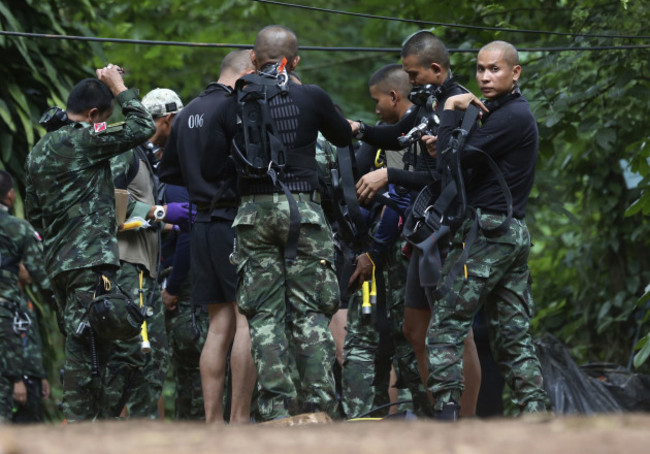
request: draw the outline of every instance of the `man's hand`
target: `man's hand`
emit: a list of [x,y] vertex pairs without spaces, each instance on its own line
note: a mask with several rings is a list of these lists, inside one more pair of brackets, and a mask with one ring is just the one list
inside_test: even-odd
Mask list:
[[173,311],[176,309],[178,300],[178,296],[172,295],[168,293],[166,289],[162,289],[161,295],[163,303],[168,311]]
[[456,95],[451,97],[446,100],[444,106],[444,110],[458,110],[465,111],[470,104],[474,104],[481,109],[484,113],[489,113],[489,111],[485,105],[474,94],[470,93],[464,93],[466,94]]
[[358,199],[359,203],[372,199],[377,192],[388,184],[387,168],[381,168],[363,175],[359,180],[356,185]]
[[437,154],[436,152],[437,148],[437,136],[425,135],[421,136],[421,140],[426,146],[428,154],[433,158],[436,158]]
[[361,123],[357,121],[349,120],[348,118],[347,122],[348,121],[351,127],[352,133],[353,136],[357,134],[359,131],[361,127]]
[[110,89],[114,96],[116,96],[127,89],[124,83],[121,73],[123,70],[118,66],[109,64],[105,67],[96,70],[97,77],[101,81]]
[[41,380],[42,388],[41,394],[43,399],[45,399],[49,398],[51,394],[51,390],[49,382],[46,377]]
[[373,264],[368,255],[364,253],[356,257],[356,266],[355,270],[351,276],[348,283],[348,287],[352,287],[356,284],[361,285],[365,281],[371,280],[372,274]]
[[24,405],[27,401],[27,392],[25,384],[22,379],[14,384],[13,397],[15,402],[19,403]]

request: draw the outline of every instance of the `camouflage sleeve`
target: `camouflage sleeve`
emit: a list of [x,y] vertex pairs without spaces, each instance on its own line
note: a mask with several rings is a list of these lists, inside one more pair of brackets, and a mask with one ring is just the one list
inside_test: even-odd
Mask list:
[[39,227],[39,228],[43,226],[43,220],[41,215],[40,206],[38,199],[33,189],[29,172],[27,172],[26,182],[25,205],[25,213],[27,218],[31,224]]
[[78,145],[86,150],[88,158],[99,162],[124,152],[146,141],[156,132],[156,126],[154,120],[146,109],[137,98],[137,91],[130,89],[119,94],[116,98],[116,102],[122,107],[122,111],[125,116],[125,121],[114,125],[108,125],[104,123],[96,124],[86,129],[80,136]]
[[23,251],[22,260],[25,267],[32,277],[37,286],[42,289],[50,289],[50,284],[44,267],[42,239],[39,233],[28,223],[24,221],[23,226]]

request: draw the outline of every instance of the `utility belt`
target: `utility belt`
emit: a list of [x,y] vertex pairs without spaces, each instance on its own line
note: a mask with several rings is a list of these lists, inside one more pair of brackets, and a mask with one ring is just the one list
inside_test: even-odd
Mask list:
[[[252,202],[270,202],[277,203],[286,199],[284,193],[275,192],[271,194],[249,194],[241,196],[241,203]],[[296,201],[307,202],[307,201],[319,204],[321,203],[321,195],[318,191],[314,190],[309,192],[291,192],[291,194]]]
[[[248,179],[246,181],[245,188],[243,188],[244,195],[271,194],[278,192],[278,186],[271,181]],[[316,190],[310,182],[303,180],[294,180],[288,179],[281,181],[291,193],[307,193]]]

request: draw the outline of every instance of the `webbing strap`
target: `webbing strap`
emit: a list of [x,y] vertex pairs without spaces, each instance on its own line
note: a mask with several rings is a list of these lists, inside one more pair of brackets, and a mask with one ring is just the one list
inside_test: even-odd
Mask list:
[[297,202],[286,184],[279,179],[277,173],[274,168],[269,168],[267,173],[271,179],[274,185],[279,186],[286,196],[289,206],[289,217],[290,221],[287,242],[285,246],[284,256],[284,260],[286,264],[290,265],[294,263],[297,255],[297,249],[300,232],[300,214]]

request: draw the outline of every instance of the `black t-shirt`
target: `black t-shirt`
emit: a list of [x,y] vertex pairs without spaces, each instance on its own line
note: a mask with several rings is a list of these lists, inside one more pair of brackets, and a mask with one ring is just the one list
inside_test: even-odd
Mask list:
[[[513,201],[513,217],[523,218],[528,197],[532,188],[538,152],[538,128],[527,101],[523,96],[518,96],[505,103],[484,118],[482,125],[471,133],[467,140],[467,145],[480,149],[492,157],[500,169],[512,195]],[[488,165],[483,155],[466,149],[461,155],[461,163],[464,174],[471,172],[473,177],[466,179],[467,205],[494,213],[507,214],[506,200],[495,174]],[[439,148],[444,144],[448,144],[453,130],[460,125],[464,112],[460,111],[445,110],[440,114],[441,121],[438,138]]]
[[[187,187],[191,202],[200,205],[210,205],[215,197],[220,192],[219,205],[232,205],[232,207],[221,206],[212,211],[212,215],[232,221],[236,213],[237,198],[236,189],[236,173],[234,163],[229,157],[229,144],[221,145],[219,141],[217,122],[220,113],[231,98],[226,87],[212,82],[201,94],[181,110],[175,117],[159,168],[159,177],[163,182]],[[204,154],[215,156],[214,165],[211,169],[213,178],[209,181],[204,178],[201,171],[201,159]]]
[[[322,132],[326,139],[338,147],[348,145],[352,137],[350,125],[335,109],[332,100],[324,90],[315,85],[301,85],[290,83],[288,93],[284,95],[278,95],[269,102],[271,115],[275,121],[280,137],[288,152],[285,171],[301,181],[305,181],[314,189],[319,188],[317,171],[315,167],[309,170],[295,167],[291,164],[292,150],[309,148],[308,154],[315,158],[315,148],[318,131]],[[214,132],[214,150],[229,149],[233,138],[237,132],[237,117],[238,109],[236,97],[229,97],[217,113],[217,126]],[[223,156],[210,150],[206,150],[201,161],[203,175],[209,182],[217,179]],[[239,178],[239,193],[244,194],[248,193],[250,185],[258,183],[259,180]]]

